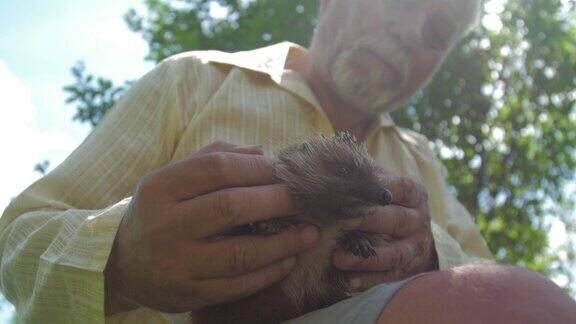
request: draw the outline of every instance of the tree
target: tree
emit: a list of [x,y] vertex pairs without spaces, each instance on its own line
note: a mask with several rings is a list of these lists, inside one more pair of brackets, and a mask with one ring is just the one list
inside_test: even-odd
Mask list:
[[[554,255],[548,253],[549,219],[562,219],[569,231],[574,232],[575,222],[570,212],[574,206],[574,199],[564,188],[574,180],[576,165],[576,47],[575,4],[573,0],[491,0],[484,7],[497,12],[487,16],[484,22],[494,21],[494,25],[484,24],[458,45],[428,88],[418,93],[408,105],[394,114],[395,120],[401,125],[425,134],[449,171],[449,182],[460,200],[477,218],[477,222],[491,249],[498,261],[527,267],[545,274],[569,274],[574,262],[573,253]],[[175,1],[147,0],[148,13],[145,17],[131,9],[124,17],[131,30],[141,34],[150,46],[146,60],[158,62],[170,55],[189,50],[214,49],[234,51],[254,48],[285,40],[308,45],[315,22],[318,0],[259,0],[245,1],[223,0],[181,0]],[[94,79],[82,69],[73,68],[77,84],[64,88],[70,95],[69,102],[77,102],[79,119],[95,125],[127,87],[115,87],[103,78],[96,84],[89,83]],[[228,15],[224,18],[213,18],[210,8],[216,3],[226,8]]]
[[[574,205],[574,198],[562,189],[573,179],[576,166],[576,112],[575,108],[576,56],[574,19],[574,3],[565,5],[555,0],[518,0],[506,2],[500,15],[503,26],[494,31],[484,27],[472,35],[453,53],[436,79],[406,110],[396,116],[403,124],[422,132],[434,140],[434,145],[449,172],[449,180],[457,190],[459,198],[477,218],[478,223],[493,252],[499,260],[528,267],[547,274],[553,269],[554,257],[546,254],[548,225],[545,217],[559,217],[571,226],[574,222],[566,207]],[[568,267],[559,267],[557,271],[568,272]]]
[[47,173],[50,163],[48,160],[43,160],[45,161],[40,162],[35,165],[34,170],[42,175],[44,175]]
[[91,75],[85,75],[85,66],[83,62],[77,62],[75,66],[71,69],[72,73],[76,80],[75,84],[70,85],[63,87],[64,91],[70,93],[65,103],[70,103],[75,102],[77,111],[72,120],[77,120],[81,122],[86,122],[95,127],[102,119],[106,113],[131,85],[133,81],[126,81],[124,86],[115,87],[112,81],[105,79],[101,77],[95,78]]

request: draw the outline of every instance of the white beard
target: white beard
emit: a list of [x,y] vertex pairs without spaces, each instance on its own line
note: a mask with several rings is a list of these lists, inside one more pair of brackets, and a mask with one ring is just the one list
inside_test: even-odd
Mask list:
[[[335,92],[340,96],[343,101],[358,110],[372,115],[391,110],[395,107],[389,106],[408,77],[408,71],[410,59],[409,55],[402,50],[400,50],[393,40],[385,40],[366,37],[358,40],[353,47],[340,53],[329,69]],[[368,69],[363,75],[355,65],[358,59],[357,55],[360,50],[369,50],[386,59],[395,68],[398,75],[385,66],[378,64],[372,69]]]

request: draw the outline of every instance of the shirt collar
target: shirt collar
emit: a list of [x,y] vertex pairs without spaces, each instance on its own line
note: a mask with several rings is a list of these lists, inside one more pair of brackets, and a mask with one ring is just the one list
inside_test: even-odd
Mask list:
[[[296,57],[306,53],[306,48],[290,42],[283,42],[273,45],[248,51],[244,51],[233,53],[229,53],[218,51],[209,51],[197,52],[203,61],[234,66],[255,72],[268,75],[273,81],[283,88],[303,99],[324,115],[325,115],[316,97],[304,79],[298,73],[289,70],[285,70],[285,65],[288,58]],[[381,114],[370,128],[369,133],[373,134],[382,128],[390,127],[394,127],[395,123],[387,112]]]

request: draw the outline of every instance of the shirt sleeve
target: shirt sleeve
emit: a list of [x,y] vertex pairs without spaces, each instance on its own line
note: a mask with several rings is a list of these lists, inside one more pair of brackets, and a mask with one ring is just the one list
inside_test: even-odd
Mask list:
[[0,219],[0,287],[7,298],[16,308],[18,316],[26,322],[41,323],[104,323],[104,271],[119,223],[130,201],[131,194],[139,180],[148,173],[168,164],[184,128],[180,95],[174,66],[165,61],[137,81],[100,124],[67,159],[50,173],[34,183],[12,201]]
[[458,266],[491,262],[493,258],[472,216],[448,189],[446,178],[447,172],[428,145],[428,139],[420,134],[404,129],[398,129],[400,136],[409,146],[418,166],[420,177],[428,192],[432,223],[432,232],[438,259],[438,265],[441,270]]
[[434,157],[433,161],[436,166],[437,171],[441,176],[442,196],[437,198],[441,200],[444,206],[444,213],[443,217],[438,217],[438,221],[432,221],[432,230],[438,256],[440,269],[445,269],[464,265],[486,263],[493,262],[493,258],[491,253],[475,222],[475,219],[447,188],[446,181],[446,176],[447,172],[444,166]]

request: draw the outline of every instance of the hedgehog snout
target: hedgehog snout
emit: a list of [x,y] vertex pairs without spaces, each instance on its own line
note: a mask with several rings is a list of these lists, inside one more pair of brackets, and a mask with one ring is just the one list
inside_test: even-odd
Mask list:
[[392,202],[392,193],[386,188],[382,188],[379,193],[378,195],[379,199],[378,198],[378,203],[383,206],[388,205]]

